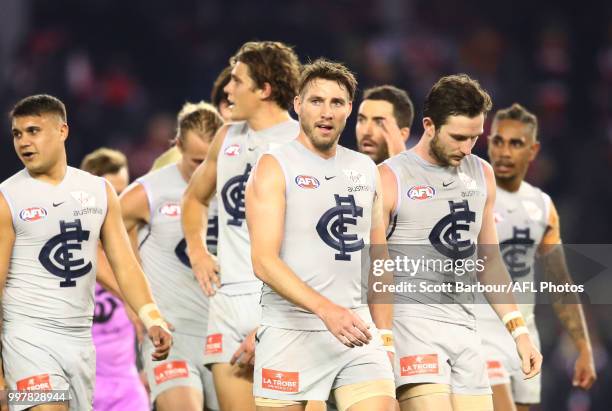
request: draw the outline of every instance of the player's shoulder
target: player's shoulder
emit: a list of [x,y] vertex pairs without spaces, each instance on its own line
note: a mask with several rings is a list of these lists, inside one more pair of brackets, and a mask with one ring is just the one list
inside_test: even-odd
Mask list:
[[524,180],[521,184],[520,191],[523,197],[527,197],[531,199],[542,199],[546,205],[552,204],[552,200],[550,196],[540,188],[531,184]]
[[168,175],[173,173],[178,172],[177,163],[171,163],[154,170],[153,170],[135,180],[137,182],[152,181],[156,181],[162,179]]
[[344,147],[345,146],[338,145],[337,148],[338,153],[346,159],[356,161],[362,164],[370,166],[376,166],[373,160],[368,156],[355,150]]
[[0,189],[7,189],[16,186],[29,178],[29,176],[26,169],[24,168],[6,179],[1,183],[0,184]]

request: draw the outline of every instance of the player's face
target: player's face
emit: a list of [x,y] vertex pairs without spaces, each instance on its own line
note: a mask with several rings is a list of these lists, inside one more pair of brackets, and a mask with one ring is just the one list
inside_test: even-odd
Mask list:
[[206,158],[212,136],[212,135],[201,136],[197,133],[191,130],[187,130],[185,133],[184,139],[179,139],[178,146],[182,153],[182,157],[181,161],[188,177],[192,176],[196,169]]
[[314,79],[307,86],[301,96],[296,96],[294,103],[295,110],[299,117],[301,127],[304,133],[309,139],[315,148],[323,152],[327,152],[335,146],[346,124],[347,119],[351,112],[352,106],[347,90],[336,81],[321,79]]
[[232,69],[231,74],[231,78],[229,82],[224,88],[225,93],[227,93],[231,112],[231,120],[236,121],[248,120],[256,110],[260,103],[260,99],[259,95],[261,90],[257,88],[255,83],[250,74],[248,66],[241,62],[237,62]]
[[64,151],[64,142],[68,134],[68,126],[61,119],[58,115],[51,113],[40,114],[42,115],[22,116],[13,118],[12,123],[12,133],[15,151],[26,168],[33,174],[43,174],[49,171],[61,158]]
[[356,127],[356,133],[358,148],[359,151],[369,156],[377,164],[387,159],[389,156],[387,144],[383,134],[382,122],[386,119],[393,122],[398,123],[393,113],[393,106],[390,102],[382,100],[370,100],[366,99],[361,104],[359,108]]
[[518,178],[522,179],[526,173],[530,163],[535,157],[539,148],[539,144],[535,140],[530,126],[515,120],[502,120],[494,123],[488,142],[488,153],[496,178],[501,179],[513,179]]
[[129,182],[129,177],[128,170],[125,166],[116,173],[109,173],[102,176],[112,185],[115,190],[117,194],[120,194],[127,186]]
[[483,133],[484,121],[484,113],[472,118],[461,115],[453,115],[448,117],[446,123],[438,129],[435,128],[429,118],[425,118],[423,123],[427,133],[434,134],[430,142],[430,153],[439,165],[447,167],[457,167],[465,156],[470,154],[479,136]]

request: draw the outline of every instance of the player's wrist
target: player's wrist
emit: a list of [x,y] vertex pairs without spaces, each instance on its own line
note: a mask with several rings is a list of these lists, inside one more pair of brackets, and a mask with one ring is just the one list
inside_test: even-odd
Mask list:
[[395,353],[395,351],[393,333],[391,329],[379,329],[379,333],[381,338],[383,349],[389,352]]
[[138,312],[138,316],[142,322],[146,330],[148,330],[155,326],[159,326],[167,332],[170,332],[166,323],[163,319],[159,310],[155,303],[149,303],[144,305],[140,308]]
[[502,321],[508,331],[516,341],[520,336],[525,335],[529,336],[529,331],[526,325],[526,323],[520,311],[516,310],[508,313],[503,316]]

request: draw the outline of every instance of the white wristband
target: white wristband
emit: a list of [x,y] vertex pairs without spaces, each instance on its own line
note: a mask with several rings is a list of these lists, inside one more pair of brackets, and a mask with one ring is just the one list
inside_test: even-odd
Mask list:
[[154,326],[158,326],[165,330],[165,331],[169,333],[167,325],[163,319],[159,310],[155,303],[149,303],[141,307],[138,312],[138,316],[144,324],[146,330],[148,330]]
[[519,336],[523,334],[529,334],[529,331],[527,327],[525,326],[520,326],[515,329],[515,330],[511,332],[512,337],[515,339]]
[[503,316],[502,320],[505,326],[515,340],[519,335],[525,334],[529,334],[529,331],[527,327],[523,317],[520,311],[513,311]]
[[383,346],[383,350],[384,349],[389,352],[395,353],[395,348],[393,342],[394,342],[393,338],[393,334],[391,330],[387,329],[379,329],[379,332]]

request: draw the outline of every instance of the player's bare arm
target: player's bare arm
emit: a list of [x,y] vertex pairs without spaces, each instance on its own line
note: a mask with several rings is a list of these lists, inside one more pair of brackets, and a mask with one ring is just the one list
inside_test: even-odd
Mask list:
[[[593,384],[597,377],[593,358],[593,354],[586,321],[579,297],[574,293],[568,293],[563,295],[552,294],[553,306],[557,316],[574,343],[579,353],[575,366],[573,381],[573,385],[588,390]],[[551,221],[538,250],[543,269],[544,280],[556,284],[574,284],[567,266],[563,247],[561,246],[559,221],[557,212],[553,204],[551,204]]]
[[[2,300],[5,283],[7,278],[11,255],[15,239],[15,234],[13,226],[10,208],[1,192],[0,194],[0,326],[2,323]],[[7,388],[5,383],[2,362],[2,352],[1,341],[0,343],[0,390],[4,390]],[[2,411],[7,410],[7,404],[0,404],[1,409]]]
[[280,250],[284,228],[285,204],[285,177],[276,159],[269,155],[264,155],[258,162],[251,175],[246,188],[246,215],[251,243],[251,252],[254,272],[257,277],[266,283],[285,299],[317,315],[336,338],[348,347],[360,346],[369,342],[371,335],[365,323],[349,309],[336,305],[303,282],[280,258]]
[[133,251],[130,246],[128,235],[121,217],[119,201],[115,192],[108,182],[106,187],[108,202],[108,211],[101,229],[101,239],[104,250],[126,303],[138,314],[148,331],[149,336],[157,349],[153,354],[153,359],[162,360],[167,357],[172,342],[172,338],[154,302],[149,285],[141,268],[137,261]]
[[391,222],[393,215],[393,211],[396,207],[398,195],[397,190],[397,180],[395,175],[391,169],[385,164],[380,164],[378,168],[381,180],[382,194],[382,203],[383,209],[382,216],[385,229],[387,229]]
[[97,250],[97,264],[96,281],[105,289],[111,293],[116,297],[122,300],[124,300],[120,290],[109,263],[100,244]]
[[[369,306],[370,312],[375,325],[380,330],[383,344],[388,353],[392,364],[394,351],[392,331],[394,293],[386,293],[382,295],[372,295],[368,296]],[[386,239],[383,209],[382,186],[380,174],[376,172],[377,179],[371,218],[372,224],[370,232],[370,255],[371,261],[380,260],[386,260],[390,258],[386,244]],[[386,284],[393,284],[394,280],[393,276],[393,272],[385,272],[381,277],[375,277],[370,273],[370,283],[369,290],[373,289],[371,285],[372,281],[381,281]]]
[[215,258],[208,251],[205,239],[208,222],[205,217],[208,213],[208,206],[216,191],[217,169],[217,157],[226,135],[229,125],[225,125],[219,129],[212,142],[205,161],[195,171],[183,196],[181,208],[181,220],[184,234],[187,245],[187,251],[194,274],[203,290],[209,296],[214,294],[213,284],[220,288],[220,281],[218,275],[218,265]]
[[[481,230],[478,239],[478,243],[483,246],[479,248],[480,258],[486,258],[483,271],[479,273],[479,281],[485,285],[496,284],[510,284],[512,280],[504,264],[499,250],[497,232],[493,212],[496,186],[494,174],[491,165],[482,160],[483,169],[487,187],[487,197],[483,213]],[[531,378],[540,372],[542,361],[542,356],[533,343],[522,318],[515,317],[521,314],[512,294],[505,293],[501,296],[495,293],[484,293],[491,306],[513,335],[522,361],[522,369],[525,374],[525,378]]]

